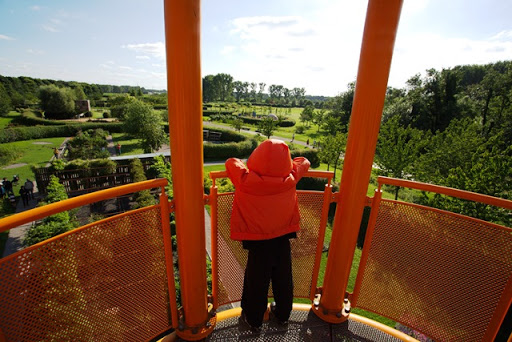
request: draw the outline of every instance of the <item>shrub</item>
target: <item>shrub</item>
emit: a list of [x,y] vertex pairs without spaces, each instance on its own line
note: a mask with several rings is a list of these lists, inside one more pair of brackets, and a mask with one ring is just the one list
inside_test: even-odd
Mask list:
[[78,132],[76,136],[68,142],[69,159],[88,159],[107,158],[110,154],[106,149],[108,144],[105,138],[109,133],[100,128],[93,130],[89,130],[85,132]]
[[[140,208],[156,204],[155,203],[155,199],[151,194],[149,190],[145,190],[138,192],[133,195],[133,199],[136,203],[135,208]],[[139,182],[147,180],[141,161],[136,158],[131,161],[130,165],[131,169],[130,171],[133,183]]]
[[311,165],[312,168],[316,168],[320,165],[320,161],[318,157],[318,151],[313,149],[304,149],[300,150],[292,150],[291,153],[292,158],[298,157],[301,156],[305,157],[310,161]]
[[[73,229],[78,225],[74,221],[74,217],[68,212],[66,211],[44,218],[40,224],[33,225],[28,231],[23,243],[26,247],[41,242]],[[59,202],[68,198],[67,194],[63,185],[59,183],[59,179],[52,175],[50,177],[50,181],[47,187],[47,197],[46,199],[47,203],[54,203]]]
[[17,141],[37,139],[43,138],[58,137],[75,136],[80,130],[85,131],[91,129],[101,128],[112,133],[119,133],[123,132],[123,125],[120,123],[82,123],[84,124],[66,125],[43,126],[23,127],[19,127],[7,129],[0,131],[0,143],[5,143]]
[[303,134],[305,130],[305,127],[303,126],[298,126],[295,128],[295,132],[298,134]]
[[14,161],[22,155],[22,152],[17,148],[13,146],[7,147],[9,146],[1,146],[0,144],[0,166],[7,165],[8,165]]
[[256,140],[252,139],[250,139],[240,142],[233,142],[220,144],[206,143],[205,142],[203,151],[205,159],[214,160],[224,160],[228,158],[233,157],[241,158],[249,156],[253,150],[257,147],[258,144]]
[[159,155],[154,157],[154,164],[149,168],[148,173],[150,177],[155,178],[166,178],[168,181],[168,185],[165,187],[167,195],[171,198],[173,197],[172,178],[172,173],[171,164],[168,162],[166,162],[164,156]]
[[15,125],[24,126],[34,126],[38,125],[49,126],[61,126],[66,124],[66,122],[59,121],[46,119],[38,117],[32,116],[25,112],[21,115],[16,117],[11,121],[11,124]]

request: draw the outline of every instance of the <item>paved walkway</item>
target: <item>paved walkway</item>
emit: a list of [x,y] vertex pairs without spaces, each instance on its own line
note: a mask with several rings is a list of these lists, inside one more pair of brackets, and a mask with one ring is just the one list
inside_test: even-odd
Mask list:
[[[27,230],[31,227],[34,222],[30,222],[12,229],[9,231],[9,235],[4,249],[3,258],[18,251],[24,248],[23,244],[23,240],[25,236]],[[27,210],[37,207],[39,200],[38,192],[34,192],[35,199],[29,200],[29,205],[25,207],[20,197],[16,207],[16,213],[20,213]]]

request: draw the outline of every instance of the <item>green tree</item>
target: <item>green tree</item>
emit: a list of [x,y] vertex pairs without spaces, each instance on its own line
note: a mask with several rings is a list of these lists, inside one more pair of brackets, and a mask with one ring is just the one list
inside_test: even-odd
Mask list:
[[276,121],[275,121],[270,117],[266,117],[262,119],[261,119],[258,125],[258,127],[261,133],[269,139],[272,135],[276,128]]
[[309,123],[313,120],[314,116],[314,107],[312,106],[306,106],[303,110],[300,115],[300,119],[305,125],[305,126],[309,127]]
[[228,100],[233,92],[233,78],[232,76],[228,74],[221,73],[216,75],[215,75],[213,79],[214,81],[214,85],[217,89],[218,94],[221,101],[225,101]]
[[[133,183],[141,182],[147,180],[141,161],[137,158],[134,158],[130,164],[130,171]],[[155,199],[151,194],[149,190],[143,190],[134,194],[133,198],[136,203],[135,208],[140,208],[156,204],[155,203]]]
[[159,149],[166,141],[167,137],[161,123],[162,118],[159,114],[153,110],[152,106],[145,103],[139,100],[135,100],[127,106],[126,113],[126,118],[124,126],[126,132],[132,134],[141,140],[142,147],[147,154]]
[[204,77],[203,77],[202,81],[203,101],[204,102],[212,102],[217,100],[219,96],[219,90],[216,85],[215,80],[213,75],[208,75]]
[[[66,211],[44,218],[41,223],[34,225],[29,229],[23,242],[25,246],[30,246],[48,239],[73,229],[77,226],[73,215]],[[60,180],[51,174],[49,183],[47,187],[47,194],[46,203],[52,203],[58,202],[68,198],[65,188],[59,181]]]
[[327,164],[328,168],[332,165],[334,168],[334,178],[336,178],[336,172],[340,158],[341,154],[344,150],[346,145],[346,134],[339,132],[334,135],[329,135],[323,138],[320,145],[321,147],[318,153],[318,157],[320,161]]
[[231,121],[231,126],[236,130],[240,132],[241,129],[243,125],[243,121],[242,119],[237,117],[232,120]]
[[39,87],[39,96],[41,108],[45,111],[45,117],[55,119],[65,119],[73,117],[75,113],[75,92],[70,88],[59,88],[54,85],[48,85]]
[[7,114],[11,109],[11,100],[4,86],[0,82],[0,116],[3,116]]
[[[423,145],[423,132],[419,130],[415,129],[410,126],[404,127],[400,125],[399,116],[394,116],[381,126],[375,157],[375,161],[383,175],[390,176],[396,178],[406,178],[406,175],[411,172],[413,164],[416,160]],[[395,196],[395,201],[398,197],[399,187],[396,187]]]

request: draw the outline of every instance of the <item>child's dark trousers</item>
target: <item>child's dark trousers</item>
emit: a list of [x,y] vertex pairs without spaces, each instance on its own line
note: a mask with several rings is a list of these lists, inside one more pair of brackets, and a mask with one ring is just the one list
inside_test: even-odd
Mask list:
[[287,321],[291,313],[293,301],[293,286],[291,256],[290,241],[289,242],[290,234],[270,240],[254,241],[244,241],[244,248],[248,249],[248,260],[245,272],[244,283],[241,306],[247,318],[248,323],[252,326],[257,327],[261,326],[268,302],[268,292],[270,280],[272,283],[272,289],[276,306],[275,314],[280,321]]

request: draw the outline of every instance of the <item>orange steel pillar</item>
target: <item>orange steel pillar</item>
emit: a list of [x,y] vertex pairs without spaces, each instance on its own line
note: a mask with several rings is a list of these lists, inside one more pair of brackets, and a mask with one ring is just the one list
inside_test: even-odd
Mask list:
[[204,220],[203,179],[202,102],[200,62],[200,0],[164,0],[167,67],[168,102],[174,200],[177,231],[180,279],[183,312],[178,326],[177,335],[186,340],[197,340],[206,336],[213,327],[209,323],[206,280],[206,262]]
[[370,0],[368,6],[351,117],[339,197],[333,227],[333,231],[320,302],[313,310],[317,315],[326,321],[334,323],[345,320],[342,310],[344,299],[364,206],[380,126],[393,50],[402,4],[402,0]]

